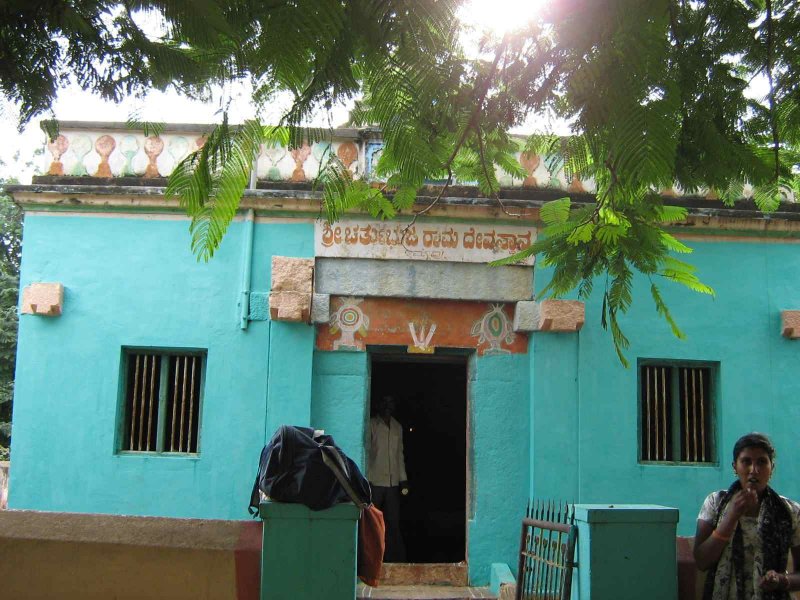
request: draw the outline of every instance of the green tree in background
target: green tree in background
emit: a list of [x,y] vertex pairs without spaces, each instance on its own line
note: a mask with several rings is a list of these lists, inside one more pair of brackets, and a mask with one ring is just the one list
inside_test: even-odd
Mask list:
[[8,460],[11,435],[11,423],[18,319],[17,314],[22,231],[22,211],[2,189],[1,185],[7,182],[0,182],[0,460]]
[[[189,40],[204,47],[217,45],[228,54],[232,48],[225,45],[232,36],[231,25],[234,21],[222,15],[227,3],[216,0],[158,0],[122,2],[109,0],[6,0],[0,4],[0,90],[5,97],[18,105],[22,125],[50,109],[60,91],[73,82],[111,101],[118,102],[126,96],[146,93],[150,89],[176,88],[187,94],[201,94],[202,83],[218,77],[225,71],[211,56],[206,61],[194,58],[192,49],[178,40]],[[155,37],[145,32],[148,16],[165,26],[164,36]],[[244,4],[233,2],[231,11],[240,10]]]

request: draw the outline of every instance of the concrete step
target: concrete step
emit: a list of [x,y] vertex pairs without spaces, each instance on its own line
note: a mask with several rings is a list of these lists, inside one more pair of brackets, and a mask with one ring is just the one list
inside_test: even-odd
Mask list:
[[431,585],[396,585],[380,586],[374,588],[359,583],[357,595],[357,599],[386,600],[471,600],[479,598],[486,599],[496,599],[496,596],[492,595],[488,588],[482,587],[474,587]]
[[379,581],[381,586],[416,585],[459,586],[468,586],[468,571],[466,561],[457,563],[384,563]]

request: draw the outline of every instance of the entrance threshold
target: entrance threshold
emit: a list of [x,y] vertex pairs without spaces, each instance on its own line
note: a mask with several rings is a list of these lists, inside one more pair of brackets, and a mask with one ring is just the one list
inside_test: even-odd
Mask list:
[[463,561],[456,563],[384,563],[380,581],[381,586],[417,586],[421,585],[454,586],[468,586],[468,578],[467,563]]
[[382,586],[373,588],[359,583],[357,595],[357,599],[384,600],[470,600],[478,598],[489,599],[497,599],[486,587],[447,586],[435,585],[401,586]]

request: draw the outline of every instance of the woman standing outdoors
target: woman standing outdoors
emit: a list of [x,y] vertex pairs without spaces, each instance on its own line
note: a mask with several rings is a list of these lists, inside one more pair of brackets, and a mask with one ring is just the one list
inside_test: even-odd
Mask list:
[[705,500],[698,517],[694,549],[694,557],[699,570],[708,571],[703,600],[789,600],[789,590],[800,590],[800,572],[786,572],[789,551],[791,550],[795,568],[800,567],[800,504],[777,494],[768,484],[775,468],[775,449],[767,436],[759,433],[750,433],[740,438],[733,447],[733,467],[737,480],[726,490],[711,493]]

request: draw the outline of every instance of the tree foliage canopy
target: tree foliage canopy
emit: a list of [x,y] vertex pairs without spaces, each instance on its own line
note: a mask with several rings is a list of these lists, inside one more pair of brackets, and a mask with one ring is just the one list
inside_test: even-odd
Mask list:
[[[313,109],[357,96],[353,125],[379,125],[386,143],[376,171],[387,183],[381,190],[348,178],[334,156],[321,175],[327,215],[331,220],[356,207],[383,218],[414,214],[417,191],[428,180],[461,181],[477,181],[482,192],[500,201],[497,171],[523,176],[514,154],[523,149],[564,165],[568,177],[594,178],[597,192],[594,204],[573,207],[567,199],[543,208],[544,235],[530,250],[555,269],[548,293],[589,295],[597,281],[603,281],[602,323],[610,328],[621,361],[627,342],[617,319],[632,303],[632,276],[636,270],[650,277],[654,304],[677,335],[682,335],[661,296],[659,282],[667,279],[710,294],[689,265],[674,256],[691,250],[664,231],[665,224],[685,217],[684,211],[664,205],[660,191],[678,185],[690,193],[709,189],[729,204],[741,197],[745,183],[755,186],[754,202],[764,211],[775,210],[786,190],[800,191],[797,172],[800,133],[800,0],[550,0],[537,21],[499,39],[484,38],[478,53],[465,53],[455,0],[316,0],[203,2],[204,12],[183,0],[119,4],[111,2],[80,3],[85,15],[66,2],[46,2],[52,11],[7,7],[0,19],[21,18],[34,38],[31,47],[40,60],[30,61],[20,39],[5,27],[0,43],[0,83],[33,114],[47,104],[67,73],[110,98],[146,87],[172,85],[196,94],[208,83],[248,77],[253,82],[255,103],[267,102],[276,90],[290,91],[295,101],[276,128],[253,122],[232,130],[225,122],[202,149],[182,163],[173,175],[167,192],[179,196],[192,218],[193,248],[200,259],[212,256],[238,206],[258,144],[267,141],[295,145],[327,135],[301,128]],[[554,114],[570,122],[572,136],[533,135],[522,147],[507,133],[534,112]],[[160,14],[164,23],[160,37],[147,36],[137,24],[136,10]],[[765,98],[750,97],[752,81],[765,81]]]
[[[172,86],[188,94],[202,94],[204,82],[224,75],[219,66],[196,55],[191,45],[210,46],[231,36],[230,23],[222,13],[225,4],[216,0],[165,0],[121,2],[110,0],[8,0],[0,4],[0,90],[11,100],[19,103],[22,125],[50,108],[60,90],[72,81],[110,101],[119,101],[127,95],[144,93],[151,88],[163,89]],[[163,36],[155,39],[147,30],[148,14],[164,24]]]
[[22,211],[0,187],[0,460],[8,460],[11,431],[11,416],[16,350],[17,326],[17,307],[22,235]]

